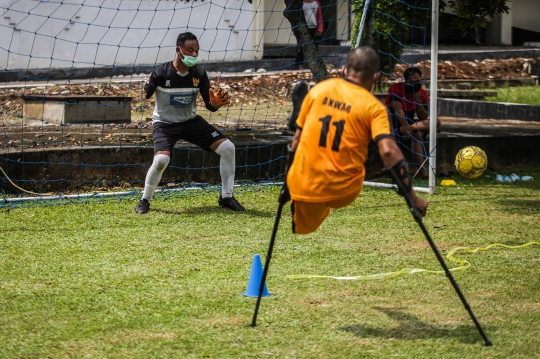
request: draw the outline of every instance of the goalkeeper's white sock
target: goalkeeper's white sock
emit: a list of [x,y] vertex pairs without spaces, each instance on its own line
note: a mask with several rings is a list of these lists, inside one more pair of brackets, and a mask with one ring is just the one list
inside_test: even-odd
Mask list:
[[220,157],[220,173],[222,180],[222,198],[233,197],[234,178],[235,172],[235,146],[231,141],[227,139],[218,146],[215,151]]
[[166,168],[169,162],[170,158],[168,155],[158,154],[154,156],[153,162],[146,176],[144,190],[142,198],[150,202],[157,187],[161,179],[162,175]]

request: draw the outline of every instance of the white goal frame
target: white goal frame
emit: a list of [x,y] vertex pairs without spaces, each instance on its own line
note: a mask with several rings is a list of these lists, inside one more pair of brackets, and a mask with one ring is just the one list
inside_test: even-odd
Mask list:
[[[436,155],[437,133],[437,81],[438,69],[437,65],[438,61],[438,45],[439,5],[438,0],[432,0],[432,7],[430,56],[430,97],[429,112],[430,122],[429,145],[429,170],[428,187],[412,187],[417,192],[423,192],[431,194],[435,194],[436,184]],[[366,0],[363,11],[355,44],[356,49],[360,44],[365,22],[367,12],[372,0]],[[364,185],[373,187],[392,188],[397,188],[392,184],[365,181]]]

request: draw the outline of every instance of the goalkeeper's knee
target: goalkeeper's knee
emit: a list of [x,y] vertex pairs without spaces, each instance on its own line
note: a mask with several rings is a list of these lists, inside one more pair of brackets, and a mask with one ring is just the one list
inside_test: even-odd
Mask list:
[[168,165],[170,160],[170,156],[163,154],[156,154],[153,160],[152,167],[156,169],[155,170],[159,172],[163,172],[166,168]]

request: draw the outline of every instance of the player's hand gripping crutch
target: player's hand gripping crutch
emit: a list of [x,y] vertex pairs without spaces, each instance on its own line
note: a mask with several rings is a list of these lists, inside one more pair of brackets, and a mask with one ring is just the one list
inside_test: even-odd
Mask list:
[[452,275],[439,251],[422,221],[422,214],[415,203],[411,194],[412,188],[412,179],[408,171],[408,163],[404,160],[402,160],[386,170],[396,185],[397,185],[398,193],[404,197],[411,213],[414,219],[419,225],[434,253],[443,268],[445,273],[458,295],[478,330],[485,342],[485,346],[492,346],[492,343],[489,339],[475,316],[466,299]]
[[[281,216],[283,206],[291,199],[288,187],[287,186],[286,177],[278,199],[279,203],[271,238],[268,251],[266,258],[262,276],[255,308],[251,324],[252,327],[256,326],[256,321],[261,300],[264,289],[265,282],[268,271],[277,232]],[[285,174],[285,176],[287,175],[288,170],[292,164],[294,157],[295,152],[289,144],[288,147],[288,153],[287,168]]]

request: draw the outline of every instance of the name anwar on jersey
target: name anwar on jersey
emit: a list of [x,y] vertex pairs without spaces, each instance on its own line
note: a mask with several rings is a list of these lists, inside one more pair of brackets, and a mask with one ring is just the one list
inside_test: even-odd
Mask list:
[[330,99],[327,97],[325,97],[322,103],[322,104],[327,106],[332,107],[341,111],[346,111],[344,112],[350,113],[351,109],[351,106],[346,104],[346,103],[341,102],[333,100],[335,99]]

